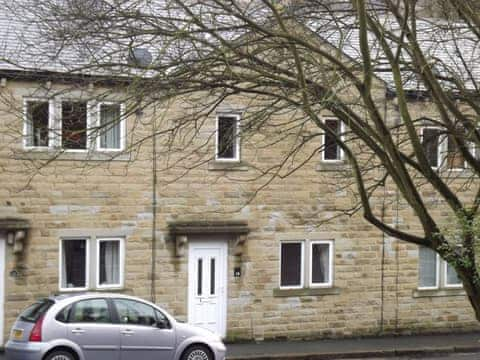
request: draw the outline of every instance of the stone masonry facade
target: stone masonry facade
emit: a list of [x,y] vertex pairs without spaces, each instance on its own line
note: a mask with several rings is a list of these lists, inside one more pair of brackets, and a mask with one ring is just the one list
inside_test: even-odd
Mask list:
[[[152,140],[148,138],[132,152],[109,160],[95,154],[64,153],[49,164],[52,154],[47,151],[29,152],[22,148],[22,117],[12,110],[12,103],[21,108],[22,98],[38,94],[39,82],[9,79],[1,90],[4,99],[0,113],[0,217],[21,219],[29,223],[23,251],[16,253],[11,245],[7,245],[5,268],[4,339],[19,311],[38,298],[59,292],[59,240],[66,236],[117,236],[125,239],[125,279],[123,288],[112,290],[150,299],[154,291],[155,302],[179,318],[187,321],[188,254],[177,256],[177,243],[168,226],[176,222],[237,222],[248,225],[248,233],[243,244],[237,244],[237,237],[224,234],[229,243],[227,281],[227,340],[297,339],[360,336],[380,334],[461,331],[479,329],[465,294],[461,289],[418,291],[418,250],[416,246],[392,239],[364,221],[361,215],[336,217],[327,223],[322,221],[336,214],[334,209],[351,206],[353,200],[351,189],[339,187],[345,165],[323,166],[317,156],[291,176],[282,180],[276,179],[255,195],[264,180],[251,180],[253,170],[249,165],[266,166],[287,150],[288,142],[281,142],[268,149],[255,148],[260,136],[242,140],[242,166],[229,168],[210,160],[185,173],[174,167],[165,170],[166,159],[162,153],[158,154],[156,194],[157,204],[153,212]],[[279,289],[279,248],[281,240],[332,239],[334,246],[333,286],[328,288]],[[393,224],[411,228],[417,226],[410,211],[392,190],[374,202],[378,208],[385,204],[385,218]],[[127,120],[127,143],[135,140],[130,137],[148,133],[148,127],[133,127],[135,114]],[[156,236],[155,283],[152,287],[152,230]],[[433,197],[430,205],[438,217],[446,216],[440,203]],[[395,106],[391,103],[388,116],[396,117]],[[418,103],[418,111],[426,111],[428,104]],[[241,268],[241,277],[234,277],[234,268]],[[210,127],[215,128],[213,116]]]

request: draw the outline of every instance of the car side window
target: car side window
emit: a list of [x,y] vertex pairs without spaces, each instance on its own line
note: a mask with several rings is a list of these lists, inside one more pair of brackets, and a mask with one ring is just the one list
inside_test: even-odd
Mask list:
[[157,327],[157,323],[158,324],[154,308],[144,303],[132,300],[124,299],[115,299],[114,302],[118,315],[120,323],[123,324],[139,325],[146,326]]
[[55,318],[58,321],[64,323],[68,323],[71,310],[72,310],[72,305],[69,305],[58,312]]
[[90,299],[77,302],[74,306],[73,311],[70,322],[77,323],[79,322],[84,323],[110,323],[111,321],[110,313],[107,301],[104,299]]

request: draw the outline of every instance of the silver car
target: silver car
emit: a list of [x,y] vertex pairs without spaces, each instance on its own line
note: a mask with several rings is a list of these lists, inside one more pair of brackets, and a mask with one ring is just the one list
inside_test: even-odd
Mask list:
[[135,297],[115,294],[91,293],[87,294],[62,295],[40,300],[23,311],[13,326],[10,336],[5,348],[7,360],[185,360],[225,360],[226,349],[220,337],[210,331],[179,322],[163,310],[153,304]]

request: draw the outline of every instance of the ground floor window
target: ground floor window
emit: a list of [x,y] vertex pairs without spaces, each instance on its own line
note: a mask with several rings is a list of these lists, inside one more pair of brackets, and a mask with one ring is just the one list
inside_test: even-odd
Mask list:
[[98,288],[118,288],[123,286],[124,272],[124,238],[97,238],[76,238],[62,239],[60,247],[60,290],[68,291],[73,290],[84,290],[95,287]]
[[329,240],[303,240],[301,241],[285,241],[281,243],[280,260],[280,288],[287,289],[302,288],[306,285],[309,287],[331,287],[333,284],[333,241]]
[[419,247],[419,289],[435,289],[444,288],[461,287],[462,285],[461,281],[453,267],[445,261],[435,252],[431,249],[426,247]]

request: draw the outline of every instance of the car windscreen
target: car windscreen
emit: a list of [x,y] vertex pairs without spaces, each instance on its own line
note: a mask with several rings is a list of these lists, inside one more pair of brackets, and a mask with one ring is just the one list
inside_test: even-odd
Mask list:
[[20,318],[23,321],[35,323],[39,318],[47,312],[47,311],[54,303],[52,300],[48,299],[42,299],[33,304],[28,307],[21,313]]

